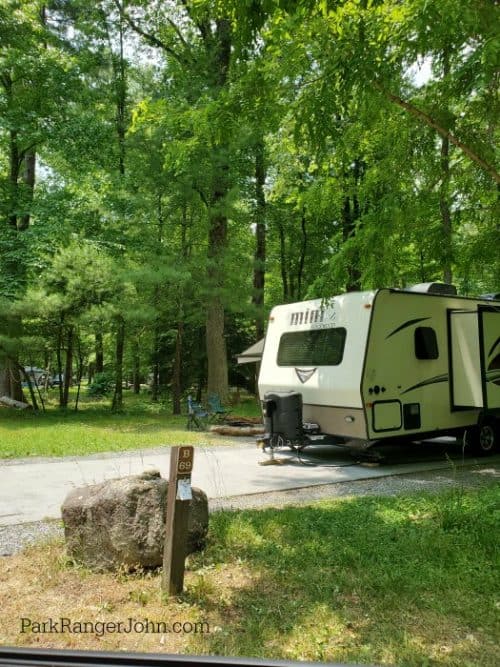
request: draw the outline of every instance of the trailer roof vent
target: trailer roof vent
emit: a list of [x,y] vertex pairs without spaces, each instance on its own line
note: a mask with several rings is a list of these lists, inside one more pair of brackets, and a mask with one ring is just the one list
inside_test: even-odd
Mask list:
[[500,302],[500,293],[490,293],[486,294],[483,294],[479,296],[480,299],[489,300],[499,300]]
[[408,288],[409,291],[426,293],[433,294],[448,295],[453,296],[457,295],[457,289],[455,285],[443,283],[431,282],[426,283],[422,283],[414,285]]

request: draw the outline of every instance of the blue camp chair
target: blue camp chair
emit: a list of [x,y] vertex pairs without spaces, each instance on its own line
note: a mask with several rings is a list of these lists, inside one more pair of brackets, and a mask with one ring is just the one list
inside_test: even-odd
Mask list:
[[186,426],[187,430],[206,430],[209,418],[209,413],[198,403],[194,401],[190,394],[187,398],[188,416],[188,420]]
[[222,406],[220,398],[217,394],[209,394],[207,400],[209,408],[208,410],[209,414],[209,421],[214,422],[219,422],[223,421],[228,415],[230,411]]

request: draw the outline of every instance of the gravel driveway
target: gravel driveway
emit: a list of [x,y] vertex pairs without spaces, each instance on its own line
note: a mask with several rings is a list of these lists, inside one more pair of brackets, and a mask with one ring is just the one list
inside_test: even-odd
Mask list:
[[[362,480],[314,486],[291,490],[214,499],[210,500],[210,511],[264,508],[306,504],[317,500],[356,496],[377,495],[388,496],[421,491],[434,491],[453,487],[476,488],[489,484],[500,479],[500,466],[496,463],[486,463],[452,469],[413,473]],[[31,544],[64,536],[60,521],[40,521],[0,527],[0,556],[10,556]]]

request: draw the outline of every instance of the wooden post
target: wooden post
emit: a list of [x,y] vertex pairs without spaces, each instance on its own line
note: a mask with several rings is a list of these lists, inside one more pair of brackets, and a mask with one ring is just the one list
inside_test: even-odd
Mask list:
[[171,453],[169,479],[167,498],[166,524],[163,562],[162,591],[168,595],[179,595],[183,589],[187,539],[187,533],[189,513],[192,495],[191,490],[191,475],[193,464],[194,450],[192,446],[171,447]]

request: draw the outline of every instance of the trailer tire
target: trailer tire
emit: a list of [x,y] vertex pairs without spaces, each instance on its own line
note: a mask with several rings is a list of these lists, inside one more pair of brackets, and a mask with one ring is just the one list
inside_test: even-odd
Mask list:
[[477,425],[470,428],[465,431],[464,437],[465,447],[478,456],[485,456],[492,455],[500,449],[500,427],[498,422],[492,418],[488,418],[483,420]]

